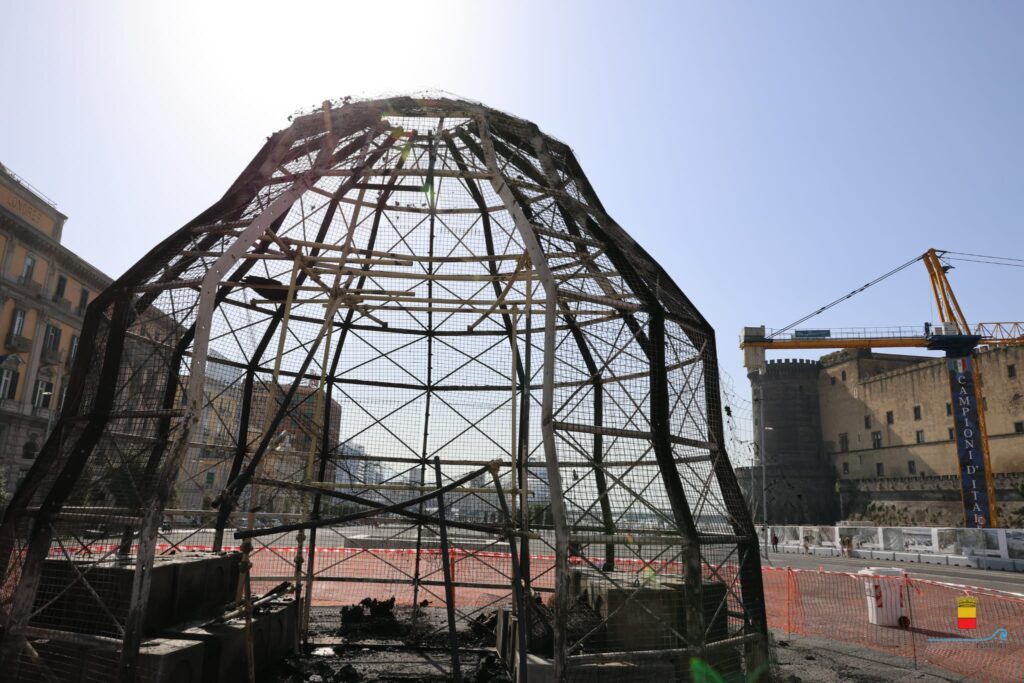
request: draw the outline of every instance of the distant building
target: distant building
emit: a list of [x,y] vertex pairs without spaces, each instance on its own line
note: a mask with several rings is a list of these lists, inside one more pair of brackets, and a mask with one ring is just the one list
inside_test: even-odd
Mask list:
[[[175,486],[176,496],[173,507],[190,510],[210,509],[210,503],[222,490],[228,479],[232,462],[237,451],[237,446],[241,404],[243,371],[227,363],[217,353],[211,353],[206,366],[205,391],[208,401],[201,412]],[[182,378],[180,389],[188,378]]]
[[[384,470],[380,464],[372,460],[364,447],[347,440],[335,449],[334,461],[336,473],[336,482],[342,484],[350,484],[354,486],[366,485],[371,486],[382,483],[385,479]],[[418,480],[418,469],[415,473]]]
[[[762,434],[758,402],[763,391],[765,403],[764,453],[766,458],[769,523],[804,522],[830,522],[841,517],[869,519],[881,524],[957,525],[963,521],[948,372],[943,358],[879,353],[868,350],[843,350],[823,356],[819,361],[786,360],[766,363],[765,374],[750,373],[754,397],[754,439],[759,445]],[[978,353],[978,368],[982,381],[991,462],[1002,526],[1022,525],[1024,514],[1024,346],[985,348]],[[738,482],[760,499],[759,467],[737,469]]]
[[[207,401],[202,410],[176,485],[176,507],[190,510],[209,509],[211,501],[226,487],[238,448],[244,370],[214,352],[207,362],[205,382]],[[313,466],[312,481],[317,478],[322,441],[325,437],[322,428],[325,406],[314,382],[298,386],[291,406],[276,429],[257,472],[259,477],[297,482],[304,481],[311,462]],[[274,391],[275,401],[270,401],[270,390],[261,387],[254,390],[247,434],[247,451],[250,456],[270,424],[279,403],[291,387],[285,384]],[[273,500],[264,501],[264,512],[298,512],[302,493],[278,491]],[[340,403],[333,401],[326,435],[328,453],[336,449],[340,436]],[[248,509],[250,488],[242,495],[238,510]],[[324,481],[333,482],[336,474],[334,466],[327,466]]]
[[54,423],[63,401],[71,365],[78,348],[80,331],[87,305],[113,280],[60,244],[66,218],[50,201],[0,165],[0,462],[6,481],[0,499],[6,498],[26,474]]
[[[330,455],[339,444],[341,428],[341,404],[336,400],[331,401],[329,421],[324,419],[327,409],[324,393],[318,390],[318,382],[307,381],[299,384],[289,407],[280,423],[276,426],[268,448],[258,469],[258,475],[265,478],[294,482],[313,481],[317,479],[320,457],[324,449]],[[272,389],[261,388],[254,389],[249,427],[250,451],[270,426],[277,409],[293,386],[289,383]],[[266,507],[267,511],[286,512],[298,512],[301,493],[278,491]],[[335,471],[329,464],[325,472],[324,481],[334,482]]]

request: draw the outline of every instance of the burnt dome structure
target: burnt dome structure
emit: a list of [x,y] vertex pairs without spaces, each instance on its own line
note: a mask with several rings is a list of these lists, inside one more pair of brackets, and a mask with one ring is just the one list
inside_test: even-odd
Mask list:
[[[470,101],[428,96],[332,102],[298,115],[271,137],[221,199],[155,247],[90,305],[62,415],[3,517],[3,667],[18,680],[103,680],[114,669],[122,681],[147,678],[140,644],[172,627],[182,603],[186,556],[243,557],[229,591],[252,629],[252,600],[284,581],[297,609],[298,632],[305,638],[315,630],[317,607],[393,597],[417,619],[425,609],[442,609],[449,674],[460,677],[460,629],[470,622],[496,628],[506,666],[521,680],[549,665],[558,680],[590,680],[595,666],[622,661],[645,676],[686,678],[690,656],[703,657],[725,672],[752,671],[766,662],[766,628],[757,539],[724,447],[714,331],[670,276],[607,214],[569,147],[523,120]],[[175,598],[163,610],[158,595],[169,558],[176,558]],[[81,667],[83,647],[97,648],[99,664]],[[482,620],[496,609],[515,618]]]

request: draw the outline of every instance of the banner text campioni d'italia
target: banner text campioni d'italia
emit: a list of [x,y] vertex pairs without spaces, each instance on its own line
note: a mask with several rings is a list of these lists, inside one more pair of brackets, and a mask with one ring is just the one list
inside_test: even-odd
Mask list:
[[990,505],[982,438],[980,431],[974,373],[971,357],[947,358],[950,378],[953,412],[960,475],[965,513],[965,523],[967,527],[989,527],[991,522]]

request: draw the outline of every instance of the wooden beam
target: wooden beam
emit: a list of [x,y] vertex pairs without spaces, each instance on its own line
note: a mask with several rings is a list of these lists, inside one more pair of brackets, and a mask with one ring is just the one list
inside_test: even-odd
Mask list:
[[[569,423],[558,421],[552,421],[552,427],[556,430],[604,435],[647,440],[652,440],[656,437],[655,433],[649,431],[631,430],[602,426],[602,427],[586,424]],[[671,443],[714,451],[718,450],[716,446],[710,442],[696,440],[670,434],[666,437]]]
[[376,270],[368,271],[357,269],[340,268],[336,270],[332,269],[324,269],[320,272],[324,274],[335,274],[361,276],[367,276],[375,279],[380,278],[389,278],[419,280],[485,282],[497,280],[502,281],[507,278],[524,281],[538,279],[531,271],[525,271],[515,275],[507,272],[496,275],[482,274],[407,272],[396,271]]

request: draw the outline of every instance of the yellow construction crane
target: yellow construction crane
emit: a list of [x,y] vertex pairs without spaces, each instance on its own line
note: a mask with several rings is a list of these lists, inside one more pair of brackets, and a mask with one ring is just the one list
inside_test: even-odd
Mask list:
[[[765,351],[771,349],[889,348],[910,347],[944,351],[949,372],[962,493],[966,527],[997,527],[998,523],[981,389],[982,383],[974,361],[978,344],[990,346],[1024,343],[1024,322],[980,323],[973,327],[968,322],[957,300],[946,274],[950,268],[939,259],[947,252],[932,248],[915,258],[784,328],[768,332],[762,327],[745,329],[740,346],[745,351],[745,366],[752,367],[763,365]],[[802,323],[911,265],[922,260],[927,270],[940,322],[934,325],[926,323],[923,327],[818,329],[795,329]]]

